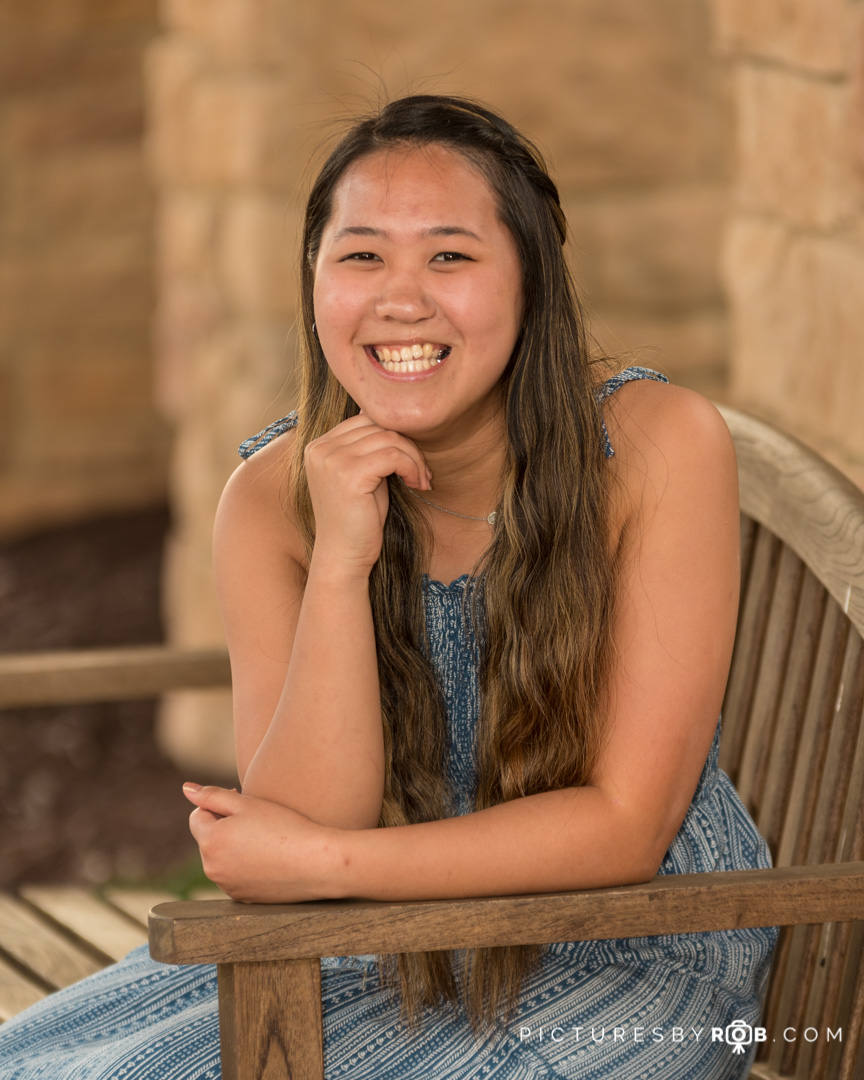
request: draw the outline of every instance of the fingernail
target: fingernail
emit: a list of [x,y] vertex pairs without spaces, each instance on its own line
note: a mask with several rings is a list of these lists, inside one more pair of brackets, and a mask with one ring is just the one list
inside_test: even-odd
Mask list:
[[197,792],[201,790],[201,785],[191,782],[185,782],[183,785],[183,791]]

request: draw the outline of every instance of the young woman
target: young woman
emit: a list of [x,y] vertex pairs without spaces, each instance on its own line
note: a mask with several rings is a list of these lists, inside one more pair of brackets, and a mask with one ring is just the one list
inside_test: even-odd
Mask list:
[[[248,442],[219,508],[215,541],[217,579],[232,660],[241,792],[186,785],[206,872],[234,898],[254,903],[340,897],[414,899],[567,890],[643,881],[657,874],[767,866],[767,849],[717,762],[718,717],[734,634],[739,569],[736,468],[728,431],[711,404],[642,368],[609,375],[590,360],[563,252],[567,230],[555,187],[534,147],[497,115],[465,99],[424,96],[400,99],[351,129],[325,164],[308,201],[303,251],[304,390],[298,412]],[[776,932],[766,929],[394,958],[332,958],[323,962],[326,1075],[353,1080],[684,1077],[722,1080],[746,1074],[750,1058],[711,1038],[711,1028],[756,1019]],[[161,968],[138,951],[120,965],[22,1015],[0,1037],[13,1077],[202,1077],[219,1075],[213,970]]]

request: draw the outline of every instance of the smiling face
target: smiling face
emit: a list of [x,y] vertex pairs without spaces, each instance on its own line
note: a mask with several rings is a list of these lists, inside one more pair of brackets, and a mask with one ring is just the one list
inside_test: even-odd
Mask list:
[[513,238],[498,217],[495,194],[482,174],[460,153],[434,143],[426,147],[383,151],[361,158],[348,169],[335,189],[331,216],[323,232],[315,266],[314,306],[318,337],[331,371],[359,406],[374,422],[424,443],[461,441],[500,419],[501,401],[497,388],[518,339],[522,310],[521,270]]

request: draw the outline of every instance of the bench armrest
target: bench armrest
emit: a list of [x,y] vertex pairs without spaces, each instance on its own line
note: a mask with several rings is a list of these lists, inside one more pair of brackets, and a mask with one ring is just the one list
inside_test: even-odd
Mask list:
[[281,905],[246,905],[230,901],[174,902],[156,905],[150,914],[150,951],[154,959],[168,963],[241,963],[329,956],[455,949],[696,932],[736,928],[864,919],[864,862],[685,875],[664,875],[644,884],[567,893],[411,902],[331,901]]

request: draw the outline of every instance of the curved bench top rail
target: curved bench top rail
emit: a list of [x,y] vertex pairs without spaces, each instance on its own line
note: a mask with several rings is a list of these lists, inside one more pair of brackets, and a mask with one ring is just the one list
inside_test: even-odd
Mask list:
[[728,406],[717,405],[732,433],[739,464],[740,499],[743,512],[769,529],[794,551],[824,585],[860,634],[864,635],[864,493],[840,472],[796,439],[781,432],[768,423]]

